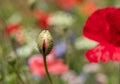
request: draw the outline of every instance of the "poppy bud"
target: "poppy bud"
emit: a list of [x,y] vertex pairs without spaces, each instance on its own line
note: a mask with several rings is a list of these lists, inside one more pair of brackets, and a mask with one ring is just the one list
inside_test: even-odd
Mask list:
[[53,47],[53,39],[49,31],[48,30],[44,30],[39,34],[38,39],[38,47],[41,54],[45,55],[45,56],[49,54]]
[[9,65],[14,66],[16,63],[16,58],[12,56],[7,56],[7,58],[6,58]]

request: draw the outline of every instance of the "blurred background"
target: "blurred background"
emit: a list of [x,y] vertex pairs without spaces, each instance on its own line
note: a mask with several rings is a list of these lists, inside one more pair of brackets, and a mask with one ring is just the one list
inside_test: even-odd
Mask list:
[[120,1],[118,0],[0,0],[0,84],[23,84],[20,80],[21,77],[24,82],[24,84],[49,84],[44,68],[43,59],[42,55],[39,52],[37,46],[37,41],[36,41],[39,34],[42,30],[44,28],[48,28],[54,40],[54,45],[53,49],[49,55],[47,57],[47,63],[49,71],[53,81],[53,84],[119,84],[119,80],[118,76],[120,75],[118,72],[119,72],[119,67],[118,63],[109,62],[107,63],[99,63],[93,64],[88,62],[88,61],[85,57],[85,51],[97,45],[97,43],[88,39],[84,38],[82,34],[82,30],[87,18],[96,10],[100,8],[102,8],[110,6],[119,7],[120,5]]

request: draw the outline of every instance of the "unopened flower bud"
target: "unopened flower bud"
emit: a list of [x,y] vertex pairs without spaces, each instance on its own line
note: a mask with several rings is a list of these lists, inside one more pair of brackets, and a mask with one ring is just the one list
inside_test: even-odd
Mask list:
[[7,58],[6,58],[9,65],[14,66],[16,63],[16,58],[12,56],[7,56]]
[[49,31],[48,30],[44,30],[39,34],[38,39],[38,47],[41,54],[45,55],[45,56],[49,54],[53,47],[53,39]]

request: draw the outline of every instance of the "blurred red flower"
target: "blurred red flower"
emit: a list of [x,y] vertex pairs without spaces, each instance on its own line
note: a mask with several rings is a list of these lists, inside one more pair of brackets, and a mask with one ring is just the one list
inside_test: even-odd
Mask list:
[[55,0],[57,4],[61,7],[65,9],[70,9],[71,8],[81,1],[82,0]]
[[24,43],[25,39],[25,37],[22,31],[22,27],[21,24],[8,24],[6,27],[5,31],[4,32],[5,36],[8,36],[6,37],[11,36],[9,37],[14,36],[15,36],[16,42],[18,42],[20,44]]
[[37,20],[37,25],[43,28],[44,29],[48,29],[50,26],[49,22],[48,21],[48,20],[51,15],[52,14],[48,14],[44,12],[40,11],[36,11],[35,13],[35,17],[36,17],[38,21]]
[[120,62],[120,8],[115,8],[110,7],[106,8],[100,9],[95,12],[90,16],[86,22],[85,26],[84,27],[83,32],[84,36],[88,38],[96,41],[100,43],[95,47],[96,48],[91,49],[86,52],[86,56],[90,62],[97,62],[101,61],[103,62],[107,62],[111,60],[111,61]]
[[[47,63],[48,70],[51,74],[58,75],[59,75],[67,71],[68,69],[67,65],[64,64],[62,59],[55,59],[54,55],[55,57],[55,53],[53,52],[49,54],[46,59]],[[30,58],[28,62],[29,62],[29,64],[31,71],[34,75],[43,76],[47,75],[46,74],[44,67],[43,56],[40,54],[36,55],[35,55]]]
[[10,24],[6,26],[5,34],[9,35],[13,33],[17,33],[15,32],[21,30],[21,25],[19,24]]

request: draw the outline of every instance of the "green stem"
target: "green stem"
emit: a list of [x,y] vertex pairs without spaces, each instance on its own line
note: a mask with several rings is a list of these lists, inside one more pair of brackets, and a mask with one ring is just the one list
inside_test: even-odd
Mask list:
[[13,67],[14,71],[16,74],[21,83],[21,84],[25,84],[19,73],[15,67],[14,65]]
[[44,55],[43,57],[45,70],[50,84],[54,84],[52,82],[52,80],[49,74],[46,61],[46,56]]

